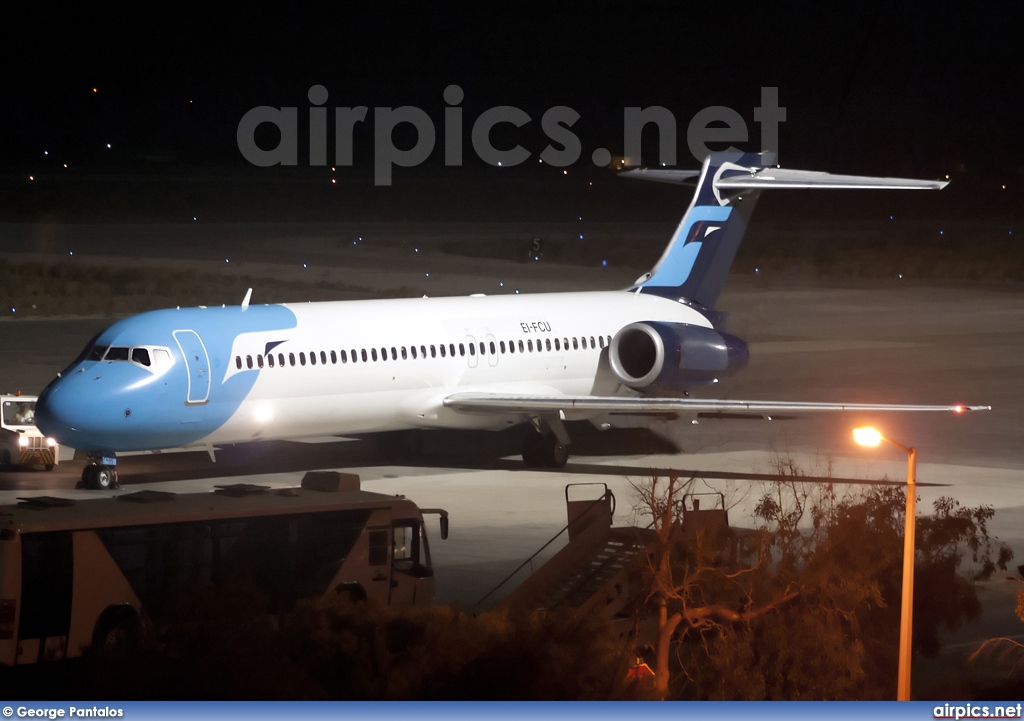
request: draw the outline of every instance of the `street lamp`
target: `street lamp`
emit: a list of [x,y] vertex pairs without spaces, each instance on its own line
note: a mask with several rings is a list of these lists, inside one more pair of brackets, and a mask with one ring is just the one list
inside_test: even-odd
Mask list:
[[905,537],[903,561],[902,594],[897,701],[910,701],[911,655],[915,537],[916,491],[916,448],[905,446],[884,436],[876,429],[869,427],[862,427],[853,430],[854,439],[859,445],[875,447],[884,441],[906,452],[908,456],[908,466],[906,486]]

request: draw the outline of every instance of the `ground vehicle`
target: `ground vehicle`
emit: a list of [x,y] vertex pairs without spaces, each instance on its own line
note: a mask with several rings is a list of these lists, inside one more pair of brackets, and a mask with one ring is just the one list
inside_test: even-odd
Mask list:
[[34,421],[36,396],[25,396],[20,395],[0,395],[0,466],[17,466],[41,465],[50,471],[59,461],[59,448],[56,439],[45,437],[36,427]]
[[[102,499],[77,501],[43,497],[0,508],[0,665],[13,665],[78,656],[91,644],[110,646],[132,642],[147,621],[155,620],[170,598],[191,588],[222,588],[236,579],[256,585],[278,609],[300,598],[335,593],[348,594],[357,599],[375,598],[398,609],[431,603],[435,587],[421,510],[409,499],[357,490],[320,491],[306,476],[302,487],[276,490],[243,484],[220,487],[214,492],[179,494],[145,490]],[[447,535],[447,513],[437,510],[442,515],[442,539]]]

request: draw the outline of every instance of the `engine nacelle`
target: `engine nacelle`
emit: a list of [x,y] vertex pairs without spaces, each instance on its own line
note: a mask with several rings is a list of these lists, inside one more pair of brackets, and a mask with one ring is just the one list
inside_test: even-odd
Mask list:
[[709,328],[686,324],[650,321],[631,324],[621,329],[614,337],[609,349],[609,360],[613,372],[623,384],[636,389],[644,389],[655,385],[668,388],[684,388],[696,385],[706,385],[745,366],[749,359],[748,347],[742,339]]

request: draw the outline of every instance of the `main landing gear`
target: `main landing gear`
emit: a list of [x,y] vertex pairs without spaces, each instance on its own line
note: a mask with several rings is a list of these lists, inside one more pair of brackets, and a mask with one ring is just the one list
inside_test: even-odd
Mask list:
[[90,453],[87,457],[87,464],[83,470],[81,483],[83,488],[99,490],[106,490],[119,487],[116,469],[116,458],[111,455],[94,454]]
[[563,468],[566,464],[569,456],[568,448],[570,440],[560,417],[555,415],[546,415],[532,419],[534,427],[526,436],[524,440],[522,456],[525,464],[529,467]]

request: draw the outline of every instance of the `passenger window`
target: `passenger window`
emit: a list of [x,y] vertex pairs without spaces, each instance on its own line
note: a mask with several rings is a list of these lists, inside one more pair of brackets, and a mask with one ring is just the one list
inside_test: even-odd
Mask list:
[[273,354],[272,353],[267,355],[267,363],[270,368],[273,368],[275,365],[275,359]]
[[281,367],[285,367],[285,357],[283,353],[279,353],[277,357],[278,359],[278,366]]
[[[410,349],[412,358],[415,359],[417,358],[417,350],[415,346],[411,346]],[[404,353],[404,349],[403,347],[403,351]],[[404,359],[404,354],[403,357]]]
[[294,367],[296,363],[296,361],[294,353],[289,353],[289,365]]
[[240,356],[236,356],[236,368],[240,370],[242,367],[242,361]]
[[150,357],[148,349],[144,348],[133,348],[131,354],[131,360],[136,363],[148,367],[151,365]]
[[247,355],[246,358],[246,364],[248,369],[252,369],[253,367],[253,360],[251,355]]
[[484,342],[479,342],[479,347],[480,355],[485,355],[485,346]]
[[337,364],[337,356],[336,351],[332,350],[330,353],[331,361],[332,364]]
[[306,358],[304,352],[300,352],[299,357],[299,361],[301,366],[305,366],[306,364]]
[[[471,343],[469,345],[469,351],[471,356],[475,356],[476,354],[476,349],[475,344]],[[461,349],[461,344],[460,347]]]
[[391,356],[392,360],[396,360],[398,359],[398,355],[397,351],[395,347],[391,347]]
[[435,349],[435,345],[431,345],[430,348],[430,357],[432,358],[436,357]]
[[[465,348],[463,343],[459,343],[459,352],[460,356],[465,356]],[[453,354],[454,356],[454,352],[453,350]]]
[[367,351],[363,348],[361,351],[361,358],[363,362],[367,362]]
[[449,344],[449,353],[451,357],[455,357],[455,345],[453,344]]
[[348,362],[347,353],[345,350],[341,350],[340,353],[340,359],[343,364],[345,364]]
[[547,351],[551,351],[552,348],[550,339],[545,339],[545,347]]
[[422,358],[426,358],[427,354],[426,347],[423,345],[420,346],[421,356]]
[[527,340],[527,348],[529,352],[533,352],[534,348],[532,339]]
[[376,348],[372,348],[371,351],[371,358],[375,363],[377,360],[377,352]]
[[317,357],[316,352],[311,352],[309,356],[310,364],[312,365],[316,365],[317,363]]
[[505,354],[506,352],[506,348],[505,341],[500,341],[500,350],[501,354]]
[[590,348],[595,350],[596,346],[595,339],[592,335],[590,338]]
[[524,343],[521,339],[518,343],[519,351],[521,353],[525,352],[525,348]]
[[565,351],[568,351],[570,347],[568,338],[563,338],[563,347]]
[[442,344],[440,347],[440,355],[442,358],[446,357],[446,347]]
[[578,340],[575,336],[572,340],[573,351],[574,350],[578,350]]
[[406,360],[408,359],[407,350],[405,346],[401,347],[401,356],[402,360]]
[[604,337],[599,335],[598,339],[599,347],[603,349],[605,344]]
[[385,348],[381,348],[381,359],[382,361],[386,361],[388,360],[388,356],[387,349]]
[[495,355],[496,353],[495,343],[491,340],[489,343],[489,348],[491,355]]
[[322,365],[326,365],[327,361],[326,351],[320,351],[320,357],[321,363]]
[[556,337],[554,341],[554,346],[556,351],[560,351],[561,349],[560,344],[560,340]]
[[263,356],[261,355],[256,355],[256,360],[258,368],[262,369],[264,365],[263,360]]

